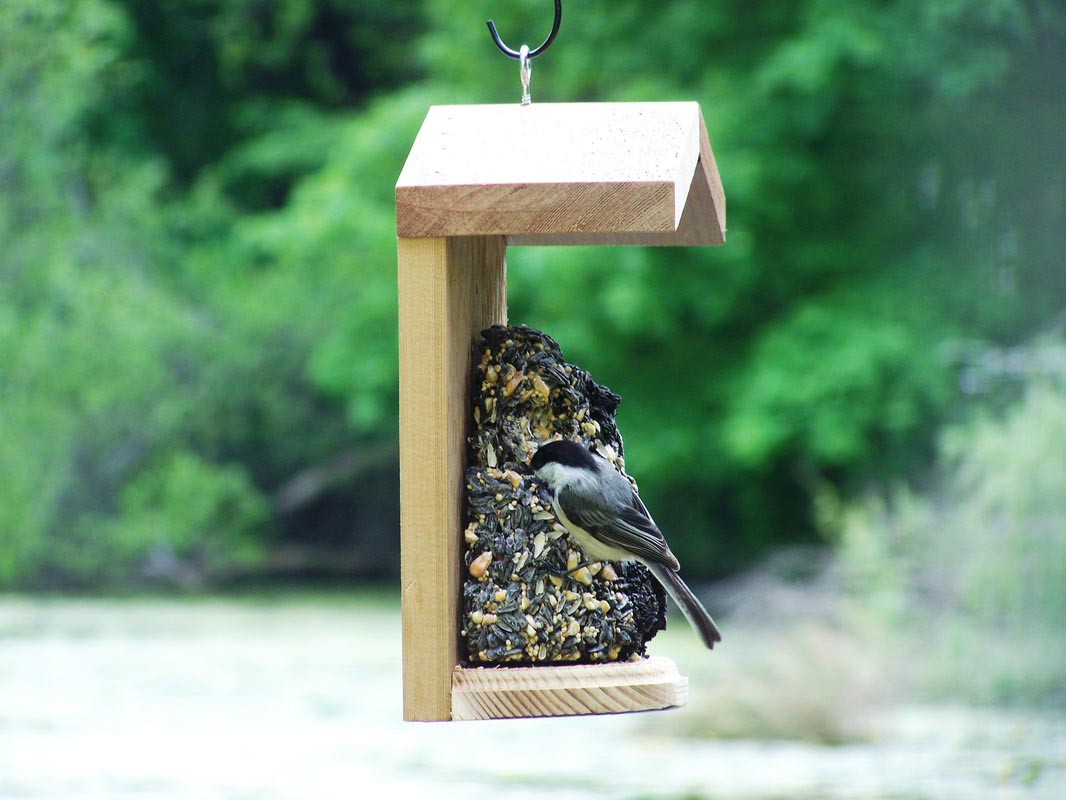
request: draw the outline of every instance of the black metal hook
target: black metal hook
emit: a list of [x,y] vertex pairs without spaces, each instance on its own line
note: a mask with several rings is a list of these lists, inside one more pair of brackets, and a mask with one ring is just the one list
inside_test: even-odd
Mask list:
[[[537,56],[543,52],[550,46],[557,34],[561,23],[561,0],[555,0],[555,15],[552,29],[546,40],[539,46],[529,52],[527,58],[531,59]],[[504,44],[499,35],[493,20],[488,20],[487,25],[494,42],[501,52],[513,58],[520,59],[520,52],[511,49]]]

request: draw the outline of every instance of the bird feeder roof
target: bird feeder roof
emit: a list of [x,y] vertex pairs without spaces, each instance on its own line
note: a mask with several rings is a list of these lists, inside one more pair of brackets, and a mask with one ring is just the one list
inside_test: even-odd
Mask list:
[[408,238],[505,235],[510,244],[722,245],[725,232],[725,199],[701,110],[696,102],[669,103],[612,103],[440,106],[430,108],[396,185],[397,235]]

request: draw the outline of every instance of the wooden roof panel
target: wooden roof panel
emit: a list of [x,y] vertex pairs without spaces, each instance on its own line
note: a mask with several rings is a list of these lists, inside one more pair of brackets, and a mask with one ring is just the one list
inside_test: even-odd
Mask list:
[[429,111],[396,185],[398,235],[411,238],[506,234],[515,244],[720,244],[724,239],[724,198],[699,105],[690,103],[620,103],[436,106]]

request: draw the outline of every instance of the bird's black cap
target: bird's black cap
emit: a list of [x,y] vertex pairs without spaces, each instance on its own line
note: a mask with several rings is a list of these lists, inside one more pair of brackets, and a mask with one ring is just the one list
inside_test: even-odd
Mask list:
[[552,462],[566,466],[596,470],[595,456],[585,447],[577,443],[569,441],[552,441],[541,445],[531,460],[530,465],[534,472],[546,464]]

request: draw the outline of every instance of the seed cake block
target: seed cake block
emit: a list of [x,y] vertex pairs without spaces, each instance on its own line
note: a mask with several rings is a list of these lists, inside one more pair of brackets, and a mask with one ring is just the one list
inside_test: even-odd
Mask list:
[[527,327],[495,326],[482,332],[474,377],[473,429],[466,478],[467,522],[465,533],[461,631],[464,660],[472,665],[509,664],[585,663],[628,660],[645,656],[647,642],[665,626],[665,592],[640,563],[595,564],[574,570],[587,559],[555,517],[548,490],[529,472],[528,461],[541,442],[561,436],[590,446],[625,475],[622,440],[614,420],[620,397],[591,379],[587,372],[565,361],[557,343],[546,334]]

